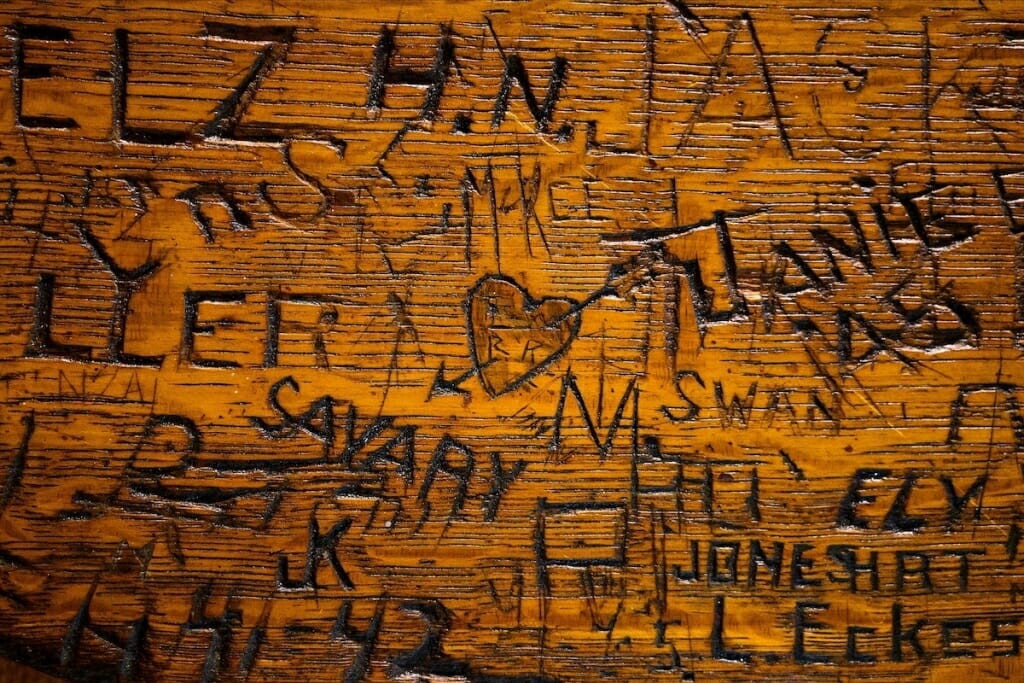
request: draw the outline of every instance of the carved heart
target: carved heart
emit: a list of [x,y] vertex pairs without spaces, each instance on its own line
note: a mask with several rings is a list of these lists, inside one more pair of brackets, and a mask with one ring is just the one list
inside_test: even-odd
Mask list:
[[502,276],[485,276],[469,291],[466,301],[466,309],[470,349],[473,365],[485,390],[493,397],[515,390],[541,372],[563,354],[576,336],[580,326],[580,314],[575,301],[565,298],[543,298],[535,301],[515,280]]

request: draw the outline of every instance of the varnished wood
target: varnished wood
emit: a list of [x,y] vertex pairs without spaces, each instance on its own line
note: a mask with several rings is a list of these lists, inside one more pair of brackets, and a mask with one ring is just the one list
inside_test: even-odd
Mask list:
[[66,680],[241,681],[1004,681],[1023,679],[1022,336],[1024,321],[1024,5],[1012,2],[775,2],[752,6],[670,0],[422,3],[12,1],[0,6],[0,320],[0,655]]

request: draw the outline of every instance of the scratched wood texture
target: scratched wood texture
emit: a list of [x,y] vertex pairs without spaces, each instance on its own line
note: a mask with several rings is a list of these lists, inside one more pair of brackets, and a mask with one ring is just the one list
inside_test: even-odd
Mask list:
[[617,1],[350,3],[203,0],[195,3],[13,0],[0,6],[0,501],[0,655],[64,680],[227,681],[884,681],[1022,681],[1024,373],[1024,4],[994,0],[932,2],[783,0],[767,3]]

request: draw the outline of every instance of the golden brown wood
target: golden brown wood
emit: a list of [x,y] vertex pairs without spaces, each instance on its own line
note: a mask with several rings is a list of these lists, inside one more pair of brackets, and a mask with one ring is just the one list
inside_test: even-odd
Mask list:
[[126,2],[13,0],[0,7],[6,39],[0,42],[0,378],[0,654],[67,680],[266,681],[1023,681],[1022,532],[1024,337],[1024,6],[1014,2],[777,1],[747,8],[720,2],[557,0],[546,2]]

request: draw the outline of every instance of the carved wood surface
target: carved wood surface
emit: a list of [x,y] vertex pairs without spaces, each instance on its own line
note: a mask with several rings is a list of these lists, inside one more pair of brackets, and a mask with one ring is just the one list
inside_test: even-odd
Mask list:
[[254,681],[1022,681],[1024,366],[1024,5],[996,0],[727,3],[672,0],[418,3],[49,1],[17,0],[0,5],[0,359],[0,655],[67,680]]

